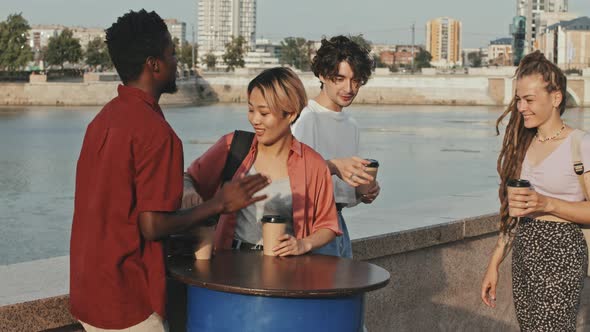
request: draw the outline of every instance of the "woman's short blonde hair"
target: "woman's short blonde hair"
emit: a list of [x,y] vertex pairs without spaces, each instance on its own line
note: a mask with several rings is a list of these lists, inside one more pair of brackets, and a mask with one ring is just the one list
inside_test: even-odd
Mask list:
[[284,116],[295,114],[298,116],[302,110],[307,104],[307,96],[303,84],[297,75],[291,69],[284,67],[277,67],[264,70],[249,83],[247,91],[249,96],[256,87],[260,90],[271,112],[275,112]]

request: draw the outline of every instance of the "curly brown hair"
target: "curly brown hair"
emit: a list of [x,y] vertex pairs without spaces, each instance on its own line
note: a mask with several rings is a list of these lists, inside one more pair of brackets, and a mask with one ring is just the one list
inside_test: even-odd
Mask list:
[[[499,127],[504,118],[510,114],[510,117],[506,128],[501,151],[497,161],[497,170],[500,177],[499,198],[501,203],[500,212],[500,229],[502,233],[506,234],[514,229],[516,222],[515,218],[509,216],[508,211],[508,203],[506,185],[508,179],[519,178],[520,176],[522,165],[525,155],[536,133],[537,129],[524,127],[524,120],[518,111],[516,93],[506,110],[496,121],[496,134],[500,134]],[[562,99],[559,107],[560,116],[565,111],[566,103],[566,99],[567,79],[563,72],[554,64],[547,60],[539,50],[529,54],[522,59],[515,73],[516,80],[533,75],[540,75],[543,81],[547,83],[546,87],[546,91],[550,93],[556,91],[560,91],[562,95]]]
[[341,35],[328,39],[322,39],[321,46],[318,50],[312,61],[312,71],[316,77],[322,76],[328,79],[333,80],[338,74],[339,70],[339,66],[342,61],[346,61],[350,66],[354,73],[354,78],[359,81],[361,86],[366,84],[371,75],[373,66],[373,61],[370,55],[370,51],[355,43],[351,38]]

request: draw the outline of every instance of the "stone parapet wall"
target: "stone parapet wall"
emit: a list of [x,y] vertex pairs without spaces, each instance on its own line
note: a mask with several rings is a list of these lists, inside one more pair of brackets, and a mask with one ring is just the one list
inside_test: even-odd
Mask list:
[[41,331],[53,329],[57,329],[60,331],[83,331],[82,326],[73,318],[69,312],[69,295],[64,295],[55,297],[47,298],[0,307],[0,331],[6,332],[29,331]]
[[[94,81],[96,82],[78,83],[64,83],[60,82],[19,84],[15,83],[0,83],[0,105],[21,105],[25,106],[34,105],[59,106],[102,106],[108,102],[117,95],[117,86],[121,83],[117,82],[112,82]],[[193,82],[178,82],[179,91],[173,95],[162,95],[161,104],[172,105],[198,105],[202,100],[206,100],[198,85]],[[215,98],[211,97],[210,100],[215,102]]]
[[[487,308],[480,300],[480,285],[491,252],[496,242],[498,216],[493,214],[416,229],[354,240],[353,247],[355,259],[366,261],[387,269],[391,275],[391,281],[386,287],[367,294],[365,320],[368,330],[372,332],[409,331],[518,331],[511,291],[511,272],[510,255],[501,266],[496,309]],[[77,327],[68,310],[67,294],[0,307],[0,331],[28,331],[61,328],[71,331]],[[578,318],[578,330],[590,330],[590,283],[587,279],[583,293],[580,312]]]
[[[391,275],[391,282],[384,288],[367,294],[365,319],[368,330],[372,332],[408,331],[518,331],[512,296],[511,271],[511,259],[509,255],[501,266],[497,291],[496,309],[489,308],[483,304],[480,298],[481,282],[489,259],[497,239],[498,215],[489,215],[415,230],[354,241],[353,246],[355,258],[367,261],[387,269]],[[587,277],[583,292],[581,306],[578,317],[578,331],[590,331],[590,281]]]
[[[497,105],[502,103],[504,97],[496,100],[490,95],[488,78],[482,77],[452,76],[390,76],[375,76],[359,91],[354,103],[369,104],[425,105]],[[219,102],[236,103],[246,102],[247,96],[246,91],[249,77],[210,76],[199,80],[200,85],[206,84],[205,89],[212,89],[217,96]],[[315,76],[308,74],[299,74],[309,98],[315,97],[320,91],[319,81]]]
[[[360,91],[354,103],[364,104],[431,105],[472,105],[491,106],[506,105],[510,102],[513,92],[513,81],[511,77],[506,77],[463,75],[376,75]],[[106,81],[106,77],[89,74],[85,83],[72,83],[33,81],[29,83],[0,83],[0,105],[97,106],[102,106],[116,95],[117,81]],[[161,105],[198,105],[218,102],[229,103],[245,103],[247,85],[254,75],[209,74],[206,76],[189,80],[179,80],[177,84],[179,89],[175,95],[162,95]],[[590,77],[572,77],[569,90],[578,106],[590,106]],[[300,75],[310,99],[320,92],[319,80],[311,74],[304,73]]]

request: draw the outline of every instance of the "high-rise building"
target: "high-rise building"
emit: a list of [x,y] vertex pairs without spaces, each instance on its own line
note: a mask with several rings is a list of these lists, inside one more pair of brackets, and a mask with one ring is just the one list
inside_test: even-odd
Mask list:
[[165,19],[164,21],[166,24],[169,32],[173,40],[177,39],[179,44],[181,45],[185,43],[186,43],[187,39],[186,38],[186,23],[184,22],[179,21],[176,19]]
[[525,36],[524,53],[525,55],[535,49],[535,41],[537,36],[542,30],[542,13],[562,13],[568,11],[568,0],[517,0],[516,16],[521,16],[525,18]]
[[462,64],[461,55],[461,29],[462,25],[460,21],[447,17],[440,17],[427,22],[426,27],[426,49],[432,56],[431,65],[438,67],[449,67]]
[[198,38],[199,50],[201,54],[212,52],[223,52],[226,44],[234,37],[242,36],[245,40],[247,45],[250,49],[254,49],[255,44],[256,20],[256,0],[197,0],[198,18]]

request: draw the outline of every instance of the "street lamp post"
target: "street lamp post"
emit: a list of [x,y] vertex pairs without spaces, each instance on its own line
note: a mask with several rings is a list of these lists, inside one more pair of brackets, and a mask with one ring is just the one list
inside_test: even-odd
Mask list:
[[412,35],[412,39],[411,58],[411,74],[415,73],[414,72],[414,68],[415,46],[415,23],[413,23],[411,27]]
[[195,70],[195,36],[194,25],[195,24],[191,23],[192,41],[192,45],[191,54],[192,58],[191,69]]

